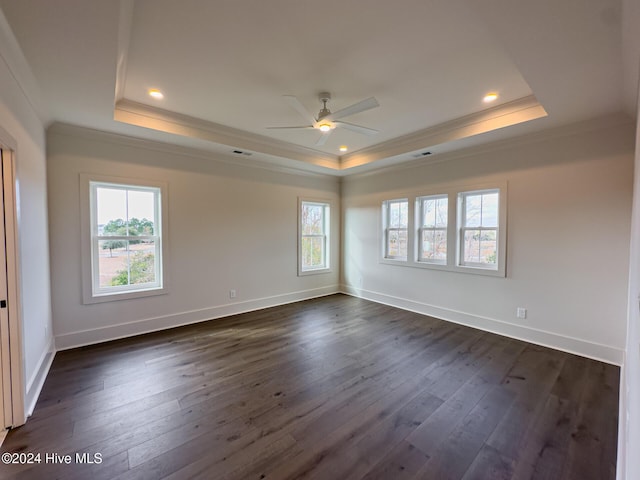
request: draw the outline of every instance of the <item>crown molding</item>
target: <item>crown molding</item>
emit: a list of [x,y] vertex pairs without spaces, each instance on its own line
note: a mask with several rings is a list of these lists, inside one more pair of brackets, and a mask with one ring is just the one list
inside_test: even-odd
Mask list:
[[386,166],[373,170],[345,175],[345,179],[355,179],[383,174],[394,171],[411,169],[474,157],[537,144],[550,141],[607,129],[614,129],[629,128],[632,132],[635,128],[635,122],[630,116],[623,112],[618,112],[559,126],[551,127],[546,129],[480,145],[472,146],[435,155]]
[[313,165],[334,170],[340,170],[339,157],[322,153],[315,150],[295,145],[219,124],[153,107],[124,99],[116,103],[114,119],[121,122],[165,132],[208,141],[236,148],[299,161]]
[[51,115],[43,99],[40,88],[19,44],[2,10],[0,8],[0,57],[4,61],[33,111],[41,122],[46,127],[51,121]]
[[264,170],[291,175],[322,178],[334,178],[337,183],[340,179],[332,172],[312,171],[306,168],[298,168],[281,165],[266,161],[257,161],[252,157],[251,159],[224,153],[208,151],[196,148],[167,143],[156,140],[134,137],[118,133],[113,133],[65,123],[55,122],[47,129],[47,135],[67,136],[135,148],[177,155],[208,161],[213,161],[240,167],[254,169],[258,168]]
[[345,174],[348,169],[370,164],[377,161],[447,142],[476,135],[501,128],[546,116],[546,112],[533,95],[517,100],[382,143],[341,157],[325,154],[318,151],[196,118],[123,99],[116,103],[114,115],[115,120],[125,123],[207,141],[232,147],[298,161],[336,171],[336,175]]
[[533,95],[468,115],[425,129],[345,155],[341,157],[341,169],[344,170],[372,163],[376,161],[432,147],[440,144],[473,136],[531,120],[547,116],[547,112]]

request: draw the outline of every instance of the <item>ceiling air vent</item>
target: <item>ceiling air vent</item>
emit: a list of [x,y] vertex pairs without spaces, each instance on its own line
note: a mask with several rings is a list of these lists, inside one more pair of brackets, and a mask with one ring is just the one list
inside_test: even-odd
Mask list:
[[231,152],[238,155],[251,156],[252,154],[251,152],[247,152],[240,150],[234,150]]

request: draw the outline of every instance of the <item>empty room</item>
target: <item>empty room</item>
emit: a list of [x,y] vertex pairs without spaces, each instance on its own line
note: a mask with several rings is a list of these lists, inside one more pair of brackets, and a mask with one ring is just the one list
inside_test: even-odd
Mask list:
[[495,479],[634,480],[640,476],[640,368],[640,167],[639,141],[640,4],[634,0],[430,0],[311,2],[307,0],[0,0],[0,161],[2,167],[0,289],[0,479]]

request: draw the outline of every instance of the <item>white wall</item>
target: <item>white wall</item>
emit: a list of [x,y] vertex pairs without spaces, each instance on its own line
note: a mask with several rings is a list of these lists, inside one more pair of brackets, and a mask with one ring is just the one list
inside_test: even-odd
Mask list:
[[10,50],[3,30],[0,40],[0,126],[16,143],[17,197],[20,262],[20,291],[22,302],[23,348],[25,399],[27,412],[31,411],[53,356],[52,349],[52,325],[48,246],[45,140],[44,127],[26,95],[26,86],[17,84],[16,73],[10,69],[14,53]]
[[[294,174],[260,168],[239,166],[236,156],[224,162],[206,155],[199,157],[179,148],[64,126],[55,126],[48,132],[48,171],[52,284],[52,299],[56,345],[63,348],[100,341],[336,292],[339,288],[339,228],[340,222],[339,179],[326,176]],[[88,305],[82,305],[80,244],[79,173],[103,174],[168,182],[169,198],[169,258],[167,266],[170,292],[165,295]],[[333,202],[331,247],[333,271],[329,273],[297,277],[297,200],[298,196],[326,198]],[[229,289],[237,289],[237,299],[229,299]],[[260,159],[249,159],[259,165]]]
[[[610,117],[480,149],[463,152],[445,162],[393,169],[373,174],[345,178],[342,190],[343,220],[343,288],[353,294],[473,326],[615,363],[621,364],[625,340],[634,135],[632,122],[625,117]],[[380,205],[383,200],[421,191],[434,185],[487,183],[493,181],[508,183],[507,277],[499,278],[399,266],[380,263]],[[517,321],[515,313],[518,306],[528,308],[528,319]]]

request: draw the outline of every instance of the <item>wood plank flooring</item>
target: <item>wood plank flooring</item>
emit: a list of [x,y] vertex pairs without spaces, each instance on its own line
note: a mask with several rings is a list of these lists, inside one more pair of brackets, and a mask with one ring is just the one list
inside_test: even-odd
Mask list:
[[[41,464],[0,465],[0,478],[31,479],[277,479],[559,479],[615,479],[619,374],[617,367],[343,295],[335,295],[137,337],[58,353],[34,413],[25,426],[9,431],[1,452],[41,453]],[[50,454],[71,455],[71,464],[52,463]],[[92,459],[99,453],[100,463],[79,463],[76,454]]]

